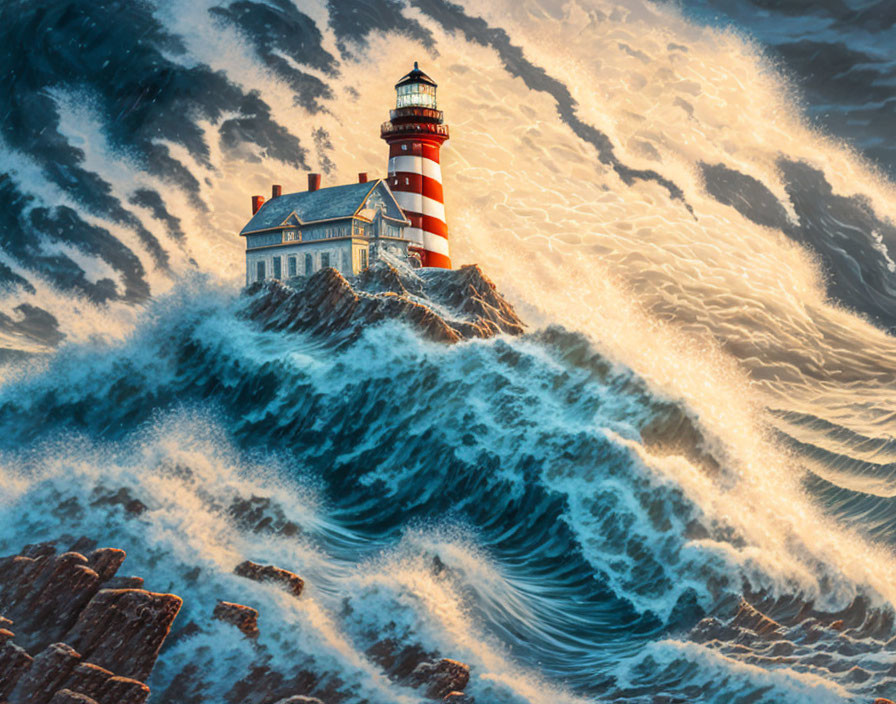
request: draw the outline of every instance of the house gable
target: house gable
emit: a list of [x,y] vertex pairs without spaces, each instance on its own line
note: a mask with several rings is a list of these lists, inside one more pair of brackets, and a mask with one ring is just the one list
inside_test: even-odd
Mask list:
[[392,192],[384,180],[381,179],[376,182],[376,187],[372,189],[362,203],[359,209],[371,209],[375,210],[381,207],[384,209],[384,216],[395,220],[406,221],[407,219],[404,213],[397,202]]

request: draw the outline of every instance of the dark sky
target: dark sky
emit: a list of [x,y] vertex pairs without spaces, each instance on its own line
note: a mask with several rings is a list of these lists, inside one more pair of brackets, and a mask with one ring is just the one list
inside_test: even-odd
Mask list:
[[719,26],[732,26],[758,40],[766,49],[768,55],[794,83],[810,119],[830,134],[845,139],[894,178],[896,174],[896,0],[680,0],[679,4],[687,15],[704,23]]

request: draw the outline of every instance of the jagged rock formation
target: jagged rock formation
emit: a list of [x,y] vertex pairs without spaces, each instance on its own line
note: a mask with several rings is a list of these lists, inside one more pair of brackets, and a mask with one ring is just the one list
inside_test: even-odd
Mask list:
[[402,645],[391,639],[376,642],[367,652],[368,656],[381,667],[390,678],[403,685],[423,689],[427,698],[435,700],[446,700],[463,704],[472,704],[474,699],[462,693],[470,679],[470,668],[465,664],[457,661],[439,657],[435,654],[426,651],[418,645]]
[[308,278],[299,277],[286,282],[272,281],[254,284],[247,289],[248,299],[244,312],[245,316],[262,324],[265,329],[312,332],[335,345],[345,344],[357,338],[366,326],[389,319],[402,321],[412,326],[428,339],[449,343],[472,338],[487,338],[503,333],[513,335],[522,334],[525,326],[512,307],[497,291],[494,285],[476,265],[470,265],[455,270],[433,269],[414,270],[398,263],[378,260],[356,277],[347,279],[333,268],[322,269]]
[[[150,694],[147,680],[181,606],[180,597],[143,590],[141,577],[115,577],[126,556],[124,551],[111,548],[95,549],[95,542],[82,537],[72,547],[87,551],[88,556],[71,549],[58,554],[53,543],[26,546],[20,554],[0,559],[0,665],[0,704],[145,704]],[[337,673],[313,672],[298,665],[291,671],[272,670],[269,654],[259,639],[258,611],[250,606],[219,600],[211,617],[233,625],[253,641],[255,654],[239,680],[229,685],[223,700],[229,704],[329,704],[345,700],[348,695]],[[368,653],[397,684],[417,689],[429,700],[473,704],[472,698],[462,693],[470,678],[469,666],[426,651],[418,645],[405,645],[383,639]],[[211,687],[200,667],[188,661],[162,694],[162,700],[190,704],[206,704]],[[234,573],[255,581],[272,584],[299,598],[305,583],[297,574],[276,566],[245,561],[236,566]],[[257,519],[254,508],[269,516],[269,505],[250,502],[249,520]],[[180,630],[185,638],[201,629],[193,622]]]
[[[114,575],[125,559],[124,551],[111,548],[92,550],[88,556],[71,550],[58,555],[54,544],[27,545],[20,554],[0,559],[0,630],[0,702],[38,704],[73,702],[101,704],[143,704],[149,696],[149,688],[142,682],[148,677],[181,604],[179,596],[153,593],[137,588],[106,588],[112,584],[120,586]],[[82,538],[74,547],[90,549],[93,542]],[[135,584],[136,578],[124,578]]]
[[235,626],[245,635],[250,638],[257,638],[260,632],[258,626],[258,611],[250,607],[230,602],[223,601],[219,601],[213,612],[214,618],[231,624]]
[[272,565],[263,565],[247,560],[238,565],[234,570],[234,574],[256,581],[273,583],[281,587],[296,597],[301,596],[304,586],[304,581],[292,572]]

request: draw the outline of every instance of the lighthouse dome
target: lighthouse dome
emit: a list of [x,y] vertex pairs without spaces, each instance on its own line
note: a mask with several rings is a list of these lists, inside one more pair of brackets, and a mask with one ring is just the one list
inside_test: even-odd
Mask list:
[[414,69],[400,79],[395,86],[397,95],[396,108],[415,107],[420,107],[432,109],[437,109],[436,94],[437,84],[418,67],[418,63],[414,62]]

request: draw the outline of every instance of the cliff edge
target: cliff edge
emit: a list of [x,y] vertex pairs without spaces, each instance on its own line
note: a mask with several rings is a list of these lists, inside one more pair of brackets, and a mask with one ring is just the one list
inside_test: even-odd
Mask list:
[[470,265],[455,269],[412,269],[394,260],[378,260],[356,277],[347,278],[333,268],[322,269],[309,277],[298,277],[284,281],[269,281],[253,284],[246,289],[248,300],[243,312],[244,316],[262,324],[265,330],[310,332],[337,346],[353,342],[367,326],[389,319],[406,322],[428,339],[448,343],[474,338],[487,338],[500,334],[518,335],[523,333],[525,324],[478,266]]

